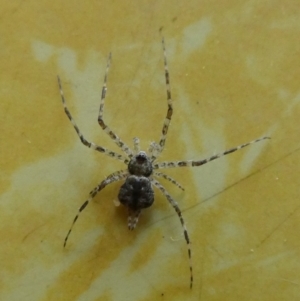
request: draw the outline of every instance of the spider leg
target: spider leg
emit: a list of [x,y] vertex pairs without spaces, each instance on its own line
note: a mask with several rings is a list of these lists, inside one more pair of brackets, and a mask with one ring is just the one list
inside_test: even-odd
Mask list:
[[105,188],[108,185],[114,182],[119,181],[126,177],[128,173],[128,172],[124,170],[120,170],[111,174],[107,177],[90,192],[90,197],[83,203],[79,209],[77,214],[74,219],[70,228],[65,238],[64,243],[64,247],[65,247],[70,234],[80,214],[87,206],[92,199],[96,196],[98,192]]
[[154,179],[150,180],[152,181],[153,185],[157,187],[165,196],[169,202],[175,210],[179,218],[184,232],[184,236],[187,244],[189,261],[190,277],[190,288],[192,288],[193,282],[193,271],[192,267],[191,250],[190,244],[191,244],[186,226],[184,220],[182,216],[181,211],[177,203],[160,183]]
[[[158,154],[162,152],[163,151],[166,139],[169,126],[173,112],[172,102],[170,84],[169,72],[167,62],[167,58],[165,45],[164,38],[162,38],[162,43],[164,58],[164,64],[165,76],[166,86],[167,96],[168,108],[166,116],[164,122],[162,130],[162,135],[159,144],[160,148]],[[155,154],[153,154],[151,159],[153,163],[156,158]]]
[[108,59],[105,73],[103,86],[102,91],[98,118],[98,122],[100,126],[110,137],[129,157],[130,159],[133,155],[133,154],[130,148],[112,131],[105,123],[103,119],[104,105],[106,95],[107,87],[107,78],[111,60],[111,54],[110,52]]
[[141,210],[136,210],[134,211],[128,208],[128,229],[130,230],[134,230],[138,222],[139,217],[141,212]]
[[133,137],[134,149],[134,150],[136,154],[140,151],[140,143],[139,145],[140,141],[139,138],[135,137],[134,139]]
[[160,145],[155,142],[151,142],[149,148],[148,147],[148,152],[152,162],[155,161],[161,152],[161,148]]
[[128,164],[129,160],[125,157],[121,155],[102,147],[95,144],[86,140],[76,124],[76,123],[71,114],[66,104],[66,103],[62,87],[61,81],[59,76],[57,76],[61,97],[64,108],[64,110],[67,116],[73,125],[74,128],[82,143],[86,146],[95,150],[122,161],[126,164]]
[[185,190],[181,184],[180,184],[174,179],[168,175],[165,174],[161,172],[153,172],[153,174],[154,176],[161,177],[169,181],[175,185],[183,191]]
[[167,162],[163,162],[157,163],[153,165],[153,169],[167,168],[182,167],[194,167],[203,165],[209,162],[239,150],[245,147],[260,141],[267,139],[272,139],[269,137],[263,137],[252,141],[238,146],[227,150],[223,152],[202,160],[189,160],[181,161]]

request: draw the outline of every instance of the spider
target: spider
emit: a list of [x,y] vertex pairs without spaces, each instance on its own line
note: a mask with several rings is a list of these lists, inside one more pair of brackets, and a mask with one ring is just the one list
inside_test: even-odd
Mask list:
[[161,172],[155,171],[162,168],[187,167],[194,167],[201,166],[216,159],[241,149],[249,145],[265,139],[270,139],[270,137],[263,137],[230,149],[202,160],[190,160],[163,162],[155,163],[156,159],[164,149],[168,131],[173,112],[169,73],[164,38],[162,38],[162,45],[164,60],[164,70],[166,86],[168,110],[163,124],[161,137],[159,143],[151,142],[147,152],[140,150],[139,141],[138,137],[133,139],[133,149],[124,143],[108,126],[103,119],[104,105],[107,89],[107,78],[111,60],[111,53],[109,54],[106,67],[98,117],[98,122],[100,126],[127,156],[122,155],[89,141],[85,138],[76,124],[66,104],[61,82],[60,77],[57,77],[61,98],[65,113],[66,113],[82,143],[86,146],[113,158],[120,160],[126,164],[127,168],[112,173],[103,180],[89,193],[89,197],[81,206],[78,211],[64,240],[64,248],[71,232],[80,214],[97,194],[109,184],[123,180],[125,180],[119,191],[118,198],[120,202],[128,209],[128,227],[130,231],[136,227],[141,211],[151,206],[154,201],[154,187],[161,191],[178,215],[183,231],[187,246],[189,263],[190,279],[190,289],[193,285],[193,274],[191,250],[191,243],[187,229],[180,209],[177,203],[168,192],[154,177],[164,178],[183,190],[183,187],[175,180],[171,177]]

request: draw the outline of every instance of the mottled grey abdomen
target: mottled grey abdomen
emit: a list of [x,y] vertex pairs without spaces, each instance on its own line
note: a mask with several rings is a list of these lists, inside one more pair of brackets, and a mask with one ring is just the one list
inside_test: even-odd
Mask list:
[[118,196],[120,202],[125,206],[129,208],[134,211],[143,209],[149,207],[153,204],[154,200],[154,192],[151,185],[150,178],[142,176],[129,175],[125,182],[121,187]]

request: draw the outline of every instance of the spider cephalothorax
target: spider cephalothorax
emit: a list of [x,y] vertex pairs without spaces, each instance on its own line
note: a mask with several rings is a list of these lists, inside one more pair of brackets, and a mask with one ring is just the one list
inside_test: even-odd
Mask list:
[[128,165],[128,172],[133,175],[149,177],[152,173],[153,169],[150,159],[144,151],[139,151],[137,154],[132,157]]
[[139,139],[134,137],[134,151],[129,148],[104,122],[103,117],[104,102],[106,95],[106,84],[108,71],[110,66],[111,54],[109,54],[104,80],[98,118],[98,122],[100,126],[124,152],[126,156],[114,152],[86,140],[80,131],[67,107],[62,88],[59,76],[58,81],[61,97],[65,112],[72,123],[82,143],[86,146],[123,162],[128,165],[128,169],[114,172],[101,181],[90,193],[89,198],[81,205],[65,238],[64,243],[65,247],[68,239],[68,238],[79,215],[96,195],[100,191],[110,184],[118,181],[125,180],[125,183],[121,186],[118,197],[121,203],[128,208],[128,226],[130,230],[134,229],[137,223],[141,210],[151,206],[154,201],[154,195],[153,186],[160,190],[174,209],[179,218],[187,245],[190,264],[190,287],[192,287],[193,281],[193,275],[191,257],[190,239],[179,207],[177,203],[168,192],[154,177],[161,177],[169,181],[178,187],[183,190],[183,188],[179,183],[169,176],[161,172],[155,172],[156,169],[164,168],[185,167],[194,167],[203,165],[222,156],[232,153],[253,143],[270,138],[265,137],[254,140],[208,158],[200,160],[186,160],[171,162],[166,162],[154,163],[159,154],[163,151],[173,111],[168,69],[164,39],[162,39],[164,58],[165,80],[166,81],[168,110],[163,124],[162,133],[159,143],[152,142],[149,149],[150,157],[144,152],[139,150]]

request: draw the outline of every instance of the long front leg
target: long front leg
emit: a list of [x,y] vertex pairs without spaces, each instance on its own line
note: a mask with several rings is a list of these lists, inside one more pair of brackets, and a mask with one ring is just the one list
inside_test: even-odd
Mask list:
[[154,153],[151,158],[152,162],[156,159],[157,156],[158,155],[163,151],[168,131],[169,125],[170,124],[173,112],[172,100],[171,95],[170,82],[169,71],[167,62],[167,58],[165,46],[164,38],[162,38],[162,42],[164,58],[164,62],[165,78],[166,86],[167,98],[168,108],[166,116],[163,125],[161,138],[159,144],[159,150],[157,155],[156,155]]
[[57,76],[58,82],[59,87],[64,110],[67,116],[71,122],[74,128],[82,143],[86,146],[95,150],[122,161],[126,164],[130,163],[129,162],[129,161],[126,157],[108,149],[102,147],[96,144],[85,139],[85,138],[78,127],[67,106],[66,103],[62,87],[61,81],[59,76]]
[[104,121],[103,119],[104,105],[106,95],[107,87],[107,78],[111,60],[111,54],[110,52],[108,59],[105,73],[103,86],[100,105],[98,118],[98,122],[100,126],[121,149],[131,158],[133,155],[133,153],[131,149],[113,132]]

